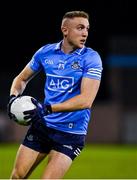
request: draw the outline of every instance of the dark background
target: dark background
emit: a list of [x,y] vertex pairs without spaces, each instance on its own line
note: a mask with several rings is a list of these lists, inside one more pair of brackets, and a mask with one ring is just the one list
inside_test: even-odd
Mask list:
[[31,58],[35,51],[45,44],[60,41],[62,37],[60,30],[60,26],[62,18],[65,12],[75,10],[83,10],[89,13],[90,17],[90,21],[91,29],[90,27],[89,37],[87,41],[87,45],[98,51],[101,56],[103,63],[104,68],[101,85],[97,98],[97,100],[105,100],[110,97],[110,93],[107,87],[107,67],[105,62],[107,54],[110,53],[108,42],[109,37],[116,35],[133,35],[137,33],[137,10],[136,1],[128,0],[109,1],[101,0],[94,0],[96,1],[88,0],[65,0],[63,1],[4,1],[1,5],[1,71],[2,83],[6,84],[5,85],[5,89],[1,88],[1,93],[6,95],[6,98],[3,98],[4,104],[6,104],[8,93],[12,80],[22,69],[28,62]]
[[[90,17],[90,22],[91,26],[89,38],[86,44],[96,49],[100,52],[103,57],[106,55],[108,48],[106,44],[107,40],[110,35],[137,34],[137,10],[136,1],[123,0],[113,1],[103,1],[98,0],[94,1],[90,0],[68,0],[70,1],[31,1],[21,1],[15,2],[5,1],[1,6],[1,44],[3,57],[5,57],[5,60],[3,60],[4,66],[3,70],[12,69],[10,68],[16,69],[15,65],[22,67],[28,60],[36,50],[44,44],[51,42],[55,42],[61,39],[60,26],[61,21],[62,17],[66,11],[77,10],[83,10],[89,13]],[[7,60],[10,65],[11,66],[7,67]],[[56,2],[56,6],[54,3]]]

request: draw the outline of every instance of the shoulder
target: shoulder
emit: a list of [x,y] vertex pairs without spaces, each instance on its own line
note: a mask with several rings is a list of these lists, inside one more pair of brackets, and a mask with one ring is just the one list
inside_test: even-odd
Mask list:
[[99,53],[95,50],[89,47],[85,47],[84,52],[83,50],[83,55],[86,57],[96,57],[94,56],[99,57],[100,57]]
[[56,47],[57,43],[53,43],[51,44],[47,44],[43,46],[36,51],[37,54],[41,55],[46,53],[50,51],[54,51]]
[[85,47],[84,51],[82,55],[84,60],[88,63],[94,64],[95,63],[103,64],[102,63],[102,61],[99,53],[95,50],[89,47]]

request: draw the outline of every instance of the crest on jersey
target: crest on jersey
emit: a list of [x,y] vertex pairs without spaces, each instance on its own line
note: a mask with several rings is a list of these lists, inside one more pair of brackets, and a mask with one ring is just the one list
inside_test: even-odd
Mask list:
[[80,65],[78,61],[76,61],[71,64],[72,69],[80,69]]

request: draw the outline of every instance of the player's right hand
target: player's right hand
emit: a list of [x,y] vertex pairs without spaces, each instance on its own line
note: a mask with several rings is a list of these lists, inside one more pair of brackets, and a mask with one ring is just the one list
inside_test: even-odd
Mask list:
[[35,99],[32,98],[31,100],[32,102],[36,107],[35,109],[24,111],[23,114],[25,115],[24,119],[27,119],[25,120],[30,119],[32,120],[30,121],[35,121],[39,119],[41,119],[45,116],[47,115],[45,107],[46,106]]
[[11,112],[11,105],[13,102],[18,96],[12,95],[10,95],[7,106],[7,113],[10,119],[13,119],[14,117],[14,116]]

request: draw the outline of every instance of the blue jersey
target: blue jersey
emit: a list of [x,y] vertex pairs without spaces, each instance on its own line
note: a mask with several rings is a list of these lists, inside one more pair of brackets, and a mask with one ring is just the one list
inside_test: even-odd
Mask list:
[[[46,75],[46,80],[44,90],[45,94],[45,98],[44,103],[47,104],[56,104],[61,103],[75,96],[80,94],[80,90],[82,78],[89,78],[99,80],[101,79],[102,65],[101,58],[97,52],[90,48],[84,47],[80,49],[75,50],[72,54],[66,54],[62,51],[61,51],[60,47],[61,41],[60,43],[49,44],[39,49],[34,55],[29,63],[29,67],[34,71],[39,71],[43,69]],[[71,112],[56,112],[44,117],[47,126],[58,130],[70,133],[81,134],[87,134],[87,129],[90,118],[91,109],[82,109],[84,110],[79,110]]]

